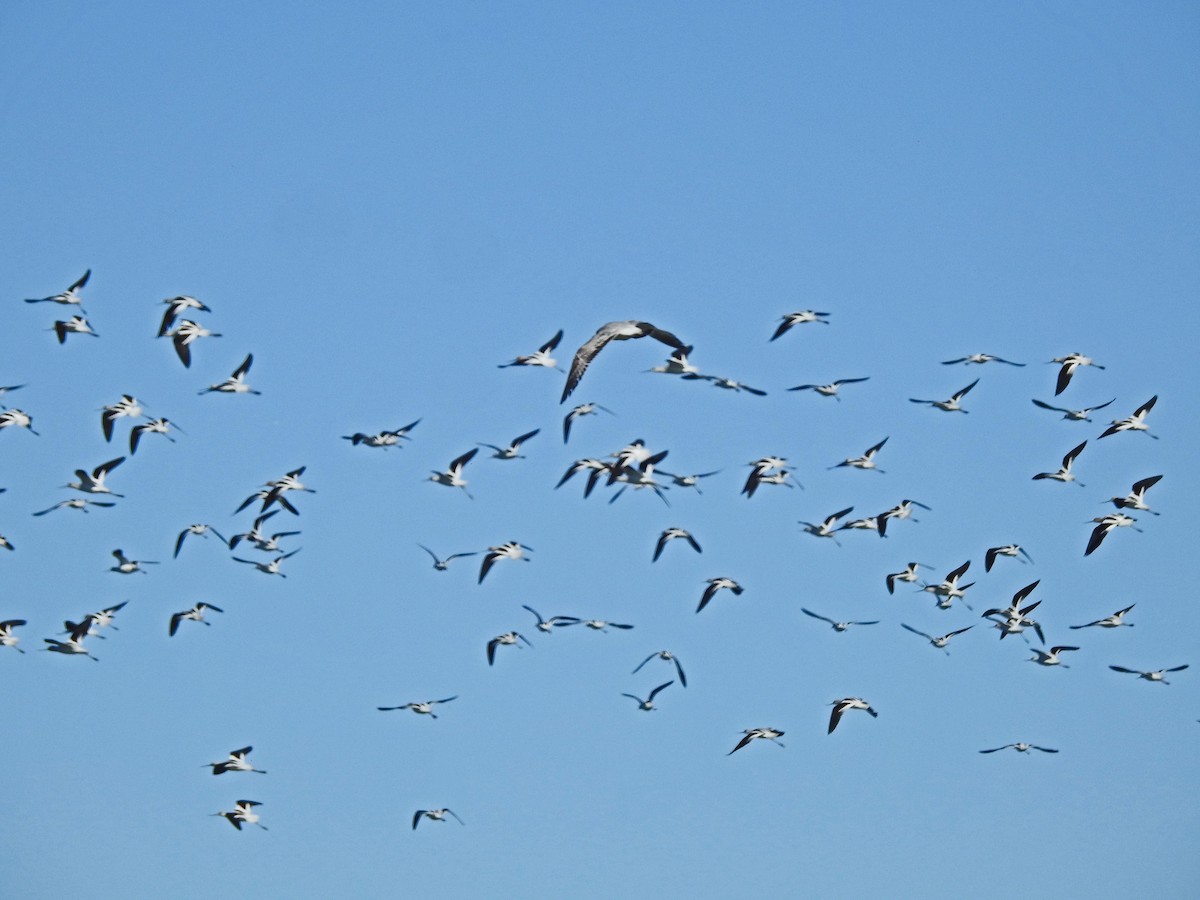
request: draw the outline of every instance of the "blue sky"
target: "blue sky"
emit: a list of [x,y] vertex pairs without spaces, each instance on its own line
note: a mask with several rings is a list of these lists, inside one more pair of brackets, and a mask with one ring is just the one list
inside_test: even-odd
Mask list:
[[[1197,250],[1198,14],[1190,4],[490,4],[371,4],[298,10],[286,4],[12,4],[0,12],[1,385],[27,384],[0,401],[29,412],[40,435],[0,430],[0,530],[17,548],[1,558],[0,619],[25,618],[21,655],[0,647],[0,675],[7,689],[5,886],[23,898],[57,895],[65,879],[91,897],[211,897],[233,885],[263,896],[721,896],[752,889],[824,897],[935,895],[1190,896],[1196,883],[1200,612],[1186,591],[1194,484]],[[607,347],[571,399],[611,407],[560,442],[562,373],[497,367],[564,330],[560,364],[605,321],[643,318],[694,344],[693,363],[769,392],[762,398],[646,373],[667,351],[648,339]],[[231,512],[263,483],[301,465],[313,489],[268,524],[300,532],[280,580],[233,562],[217,542],[190,539],[173,561],[174,536],[192,521],[242,533],[254,517]],[[129,424],[106,445],[97,411],[127,392],[186,429],[174,445],[153,434],[111,477],[118,507],[30,516],[67,496],[71,473],[122,454]],[[695,491],[582,495],[580,479],[552,488],[574,459],[609,454],[635,438],[668,453],[667,472],[718,472]],[[1078,644],[1066,670],[1037,667],[1019,637],[1000,641],[978,614],[1034,580],[1049,644]],[[919,559],[938,577],[970,558],[971,609],[942,610],[907,585],[888,596],[883,576]],[[800,527],[849,505],[869,516],[910,497],[932,508],[888,530],[819,542]],[[67,619],[124,601],[117,632],[86,642],[101,662],[32,652]],[[189,370],[156,334],[164,297],[190,293],[211,306]],[[1092,519],[1137,479],[1160,473],[1149,513],[1083,558]],[[521,461],[478,457],[465,468],[474,501],[427,478],[477,442],[501,443],[537,427]],[[1107,366],[1079,372],[1056,406],[1114,404],[1089,423],[1066,422],[1029,402],[1054,399],[1054,358],[1078,350]],[[53,339],[61,308],[20,302],[63,290],[89,268],[84,304],[100,338]],[[502,562],[477,586],[477,557],[435,573],[418,542],[447,555],[517,539],[533,548],[530,564]],[[749,459],[785,455],[805,488],[739,496]],[[635,625],[630,631],[539,633],[522,607]],[[667,647],[688,671],[643,714],[621,693],[644,695],[673,671],[646,654]],[[254,353],[254,396],[196,395]],[[409,444],[383,453],[340,439],[419,420]],[[1153,433],[1095,438],[1154,394]],[[1031,481],[1086,437],[1077,485]],[[259,800],[267,833],[207,817],[243,798]],[[828,467],[886,437],[881,474]],[[226,610],[167,638],[169,615],[201,600]],[[908,398],[943,398],[979,377],[962,416],[916,406]],[[203,769],[246,743],[266,776]],[[982,568],[986,547],[1017,541],[1037,562]],[[703,555],[676,543],[651,565],[656,535],[675,524],[695,533]],[[786,387],[867,375],[837,402]],[[867,697],[879,719],[852,712],[827,736],[829,702]],[[810,307],[831,315],[768,343],[781,315]],[[115,548],[160,563],[143,576],[107,572]],[[783,728],[783,750],[758,742],[728,757],[744,728]],[[1069,631],[1135,602],[1132,629]],[[936,634],[974,624],[943,656],[899,624]],[[1108,670],[1183,665],[1167,688]],[[487,640],[513,628],[535,645],[484,659]],[[379,707],[452,696],[435,720]],[[881,623],[837,634],[800,610]],[[1061,750],[1055,755],[976,752],[1022,739]],[[450,807],[466,822],[409,824],[415,809]],[[939,365],[982,350],[1026,367]],[[708,577],[743,583],[694,614]]]

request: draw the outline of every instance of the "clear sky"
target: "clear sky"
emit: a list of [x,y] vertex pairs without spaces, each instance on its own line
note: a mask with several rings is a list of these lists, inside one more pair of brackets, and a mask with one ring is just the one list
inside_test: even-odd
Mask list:
[[[1190,3],[476,3],[185,3],[6,3],[0,10],[0,381],[40,434],[0,429],[0,574],[0,619],[23,618],[21,654],[0,646],[5,708],[2,890],[13,897],[396,897],[822,896],[1194,896],[1199,870],[1200,610],[1191,591],[1196,455],[1200,12]],[[650,339],[609,345],[565,406],[556,370],[498,367],[564,330],[559,365],[605,321],[644,319],[694,345],[692,363],[767,392],[765,398],[651,373],[668,349]],[[235,563],[216,539],[189,538],[173,560],[175,535],[194,521],[245,533],[255,515],[232,511],[265,482],[301,465],[309,487],[266,531],[294,531],[281,579]],[[31,516],[70,495],[71,473],[127,453],[129,419],[105,443],[98,410],[128,392],[185,429],[174,444],[153,433],[109,478],[118,506]],[[693,490],[582,493],[581,478],[553,488],[574,459],[604,456],[640,437],[676,473],[719,471]],[[1036,666],[1021,636],[1001,640],[979,614],[1033,580],[1048,643],[1078,646],[1062,669]],[[184,293],[211,306],[189,370],[156,334],[164,299]],[[968,604],[941,611],[911,584],[888,596],[883,577],[916,559],[933,581],[970,559]],[[931,508],[887,529],[818,540],[801,528],[847,506],[868,517],[910,497]],[[126,600],[113,632],[84,642],[100,662],[35,651],[68,620]],[[1146,513],[1084,558],[1091,522],[1136,480],[1161,473]],[[500,444],[538,427],[521,460],[497,461],[485,450],[464,469],[473,499],[427,479],[478,442]],[[83,304],[100,338],[48,332],[64,307],[21,302],[62,291],[89,268]],[[435,572],[418,541],[445,555],[512,541],[534,547],[529,564],[502,560],[479,586],[477,556]],[[751,459],[781,454],[804,487],[739,496]],[[578,625],[542,635],[522,608],[635,625],[601,634]],[[353,446],[341,437],[419,420],[402,450]],[[253,395],[197,395],[254,353]],[[1077,351],[1096,358],[1055,401],[1053,357]],[[1096,437],[1155,394],[1151,433]],[[1086,438],[1076,484],[1031,480]],[[688,675],[642,713],[631,699],[674,677],[658,650],[676,652]],[[203,768],[248,743],[264,776]],[[202,600],[222,612],[167,636],[169,616]],[[208,817],[256,799],[266,832]],[[827,468],[887,437],[876,472]],[[962,416],[908,402],[946,397],[978,377]],[[865,697],[879,718],[852,711],[826,735],[831,700]],[[675,541],[651,564],[655,538],[669,525],[690,529],[704,553]],[[1082,424],[1032,406],[1033,397],[1072,409],[1116,401]],[[727,756],[745,728],[782,728],[784,750],[760,741]],[[745,586],[694,613],[706,580],[720,575]],[[782,315],[805,308],[830,314],[768,342]],[[580,420],[563,446],[561,416],[586,400],[614,411]],[[1133,604],[1133,628],[1068,630]],[[515,628],[534,644],[485,658],[487,640]],[[112,549],[158,563],[143,574],[110,573]],[[862,376],[835,400],[787,387]],[[1112,671],[1190,665],[1163,686]],[[375,707],[452,697],[436,718]],[[985,574],[985,549],[1018,542],[1035,562],[1002,558]],[[900,624],[935,635],[974,624],[942,654]],[[445,807],[463,819],[411,829],[413,811]],[[837,632],[801,611],[880,623]],[[1027,365],[940,365],[980,351]],[[979,754],[1021,740],[1061,752]]]

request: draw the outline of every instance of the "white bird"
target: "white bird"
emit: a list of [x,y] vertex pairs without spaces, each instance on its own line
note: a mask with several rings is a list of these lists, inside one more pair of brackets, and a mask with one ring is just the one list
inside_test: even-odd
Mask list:
[[651,711],[655,709],[654,700],[657,694],[674,683],[674,681],[669,681],[654,688],[646,699],[642,699],[635,695],[627,693],[622,693],[622,696],[634,699],[638,704],[639,710],[646,711]]
[[62,305],[77,306],[83,312],[80,290],[85,286],[90,276],[90,268],[81,277],[68,287],[66,291],[51,296],[40,298],[27,298],[24,302],[29,303],[51,302]]
[[15,408],[11,408],[0,414],[0,429],[12,427],[18,427],[27,429],[31,434],[38,435],[38,432],[32,428],[31,422],[32,422],[31,416],[22,410]]
[[1105,408],[1116,400],[1114,398],[1107,402],[1091,407],[1087,407],[1076,410],[1065,408],[1057,407],[1036,399],[1032,399],[1032,403],[1040,408],[1063,413],[1063,419],[1073,421],[1080,421],[1091,422],[1090,414],[1096,410]]
[[[760,485],[769,484],[779,484],[789,487],[793,487],[790,470],[783,468],[787,461],[784,457],[767,456],[747,464],[753,467],[741,491],[749,500],[754,494]],[[771,471],[778,468],[776,472]]]
[[960,402],[965,395],[977,384],[979,379],[977,379],[955,393],[947,400],[925,400],[913,398],[909,398],[911,402],[922,404],[927,404],[934,408],[944,411],[951,412],[956,411],[967,413],[968,411],[961,408]]
[[1148,512],[1154,515],[1160,515],[1145,503],[1145,493],[1162,479],[1162,475],[1156,475],[1139,480],[1132,485],[1130,493],[1123,498],[1114,496],[1109,500],[1119,509],[1131,509]]
[[[998,557],[1002,556],[1015,558],[1022,562],[1034,563],[1029,554],[1020,546],[1016,544],[1009,544],[1001,546],[989,548],[985,553],[985,572],[989,572]],[[1024,560],[1020,559],[1024,556]]]
[[1080,647],[1060,646],[1051,647],[1049,652],[1035,648],[1031,648],[1035,655],[1029,659],[1043,666],[1059,666],[1065,668],[1070,667],[1061,661],[1060,656],[1061,652],[1074,651],[1078,651]]
[[783,316],[779,325],[769,341],[776,340],[796,325],[811,323],[830,324],[827,320],[829,313],[810,310],[801,310]]
[[393,430],[385,430],[373,435],[357,432],[349,436],[343,436],[343,439],[350,440],[355,447],[362,443],[366,447],[387,449],[393,446],[398,446],[401,439],[411,440],[408,434],[422,419],[419,419],[400,428]]
[[460,476],[465,465],[478,453],[478,446],[457,457],[450,464],[445,472],[433,471],[429,480],[441,485],[461,488],[468,497],[473,499],[472,495],[466,490],[467,481]]
[[527,551],[532,552],[532,548],[513,540],[500,545],[488,547],[488,551],[482,561],[477,583],[481,583],[496,562],[503,559],[531,561],[523,554]]
[[671,506],[664,493],[670,487],[655,480],[654,475],[655,466],[668,455],[669,450],[663,450],[632,465],[623,465],[621,459],[608,470],[608,485],[619,482],[623,485],[617,490],[609,502],[615,502],[628,486],[638,490],[651,489],[666,505]]
[[48,646],[41,649],[65,655],[83,655],[95,661],[99,661],[96,657],[92,656],[82,643],[91,628],[91,617],[85,617],[81,623],[75,623],[68,621],[64,623],[69,637],[65,642],[52,638],[43,639]]
[[243,559],[236,557],[232,557],[233,560],[242,563],[253,565],[259,571],[269,575],[277,575],[281,577],[287,576],[279,570],[283,561],[299,552],[303,548],[298,548],[288,553],[279,555],[268,562],[263,562]]
[[568,442],[569,436],[572,426],[576,420],[584,416],[594,415],[601,411],[614,414],[611,410],[599,404],[588,402],[575,407],[564,417],[562,429],[564,445]]
[[539,347],[535,353],[528,355],[518,356],[511,362],[499,365],[498,367],[527,366],[553,368],[559,368],[556,360],[552,358],[551,354],[559,344],[563,336],[561,328],[551,339]]
[[688,542],[697,553],[701,553],[702,549],[692,534],[683,528],[677,527],[669,527],[662,532],[657,541],[652,559],[652,563],[658,560],[667,544],[673,539],[682,539]]
[[1119,527],[1131,527],[1136,531],[1142,531],[1135,524],[1137,520],[1123,513],[1119,512],[1095,518],[1091,521],[1098,523],[1091,533],[1084,556],[1089,555],[1096,550],[1111,531]]
[[737,392],[745,392],[757,396],[766,396],[767,392],[730,378],[696,373],[689,373],[682,376],[683,380],[699,380],[708,381],[716,387]]
[[177,317],[190,309],[205,312],[212,311],[205,304],[193,297],[185,295],[181,295],[171,298],[167,298],[162,301],[167,307],[164,313],[157,336],[161,337],[166,336],[171,329]]
[[1157,401],[1157,395],[1155,395],[1135,410],[1132,415],[1123,419],[1113,420],[1111,424],[1099,437],[1103,438],[1124,431],[1139,431],[1145,433],[1151,438],[1158,439],[1157,435],[1149,433],[1145,419]]
[[77,490],[85,493],[108,494],[115,497],[123,497],[124,495],[115,493],[105,484],[106,476],[124,461],[126,457],[118,457],[95,467],[90,474],[81,468],[74,471],[79,481],[68,483],[65,487]]
[[1090,622],[1084,625],[1072,626],[1068,626],[1073,630],[1096,626],[1105,628],[1128,627],[1133,627],[1134,623],[1125,622],[1124,617],[1137,604],[1133,604],[1122,609],[1107,617]]
[[170,433],[171,427],[181,431],[178,425],[165,418],[160,417],[134,426],[130,433],[130,455],[135,454],[138,446],[143,435],[153,433],[161,434],[174,444],[175,440]]
[[1022,753],[1026,753],[1031,750],[1037,750],[1048,753],[1058,753],[1058,749],[1052,749],[1030,744],[1025,742],[1018,742],[1005,745],[1001,747],[982,750],[978,752],[986,754],[997,752],[1002,750],[1011,748]]
[[927,640],[934,647],[942,650],[948,655],[947,645],[952,638],[969,630],[975,626],[969,626],[949,632],[937,637],[932,636],[916,629],[906,624],[901,623],[901,627],[910,632],[920,636]]
[[253,363],[253,355],[249,354],[225,381],[211,385],[198,393],[201,395],[212,392],[233,393],[248,393],[260,396],[261,391],[255,390],[244,380]]
[[762,739],[771,741],[781,747],[786,746],[776,739],[786,734],[782,730],[766,727],[768,728],[757,728],[747,729],[743,731],[744,736],[730,752],[726,755],[731,755],[746,746],[755,739]]
[[38,516],[42,516],[61,508],[65,508],[78,509],[87,514],[89,506],[106,507],[112,507],[116,505],[114,502],[96,501],[85,498],[75,498],[61,501],[49,508],[35,512],[31,515]]
[[1019,634],[1027,627],[1033,627],[1043,645],[1045,641],[1040,624],[1028,617],[1031,612],[1040,605],[1041,599],[1024,607],[1020,606],[1040,583],[1040,578],[1018,590],[1013,596],[1009,606],[1003,609],[996,608],[986,610],[980,617],[991,619],[996,616],[1002,617],[1004,622],[994,622],[1001,631],[1001,640],[1009,634]]
[[1105,367],[1096,363],[1090,358],[1078,353],[1072,353],[1062,357],[1055,358],[1048,362],[1062,365],[1058,375],[1055,392],[1056,396],[1062,393],[1070,382],[1076,370],[1082,366],[1092,366],[1099,369],[1104,369]]
[[839,389],[841,385],[864,382],[870,377],[860,377],[858,378],[840,379],[824,385],[810,384],[805,384],[786,389],[792,391],[812,390],[822,396],[831,397],[840,402]]
[[519,452],[522,444],[538,434],[541,429],[534,429],[513,439],[507,447],[502,447],[486,443],[480,443],[480,446],[487,447],[495,451],[492,455],[495,458],[505,460],[524,458]]
[[672,479],[672,487],[690,488],[696,490],[698,495],[703,493],[699,488],[698,483],[700,479],[710,477],[718,473],[722,470],[717,470],[701,473],[682,475],[670,473],[664,470],[658,469],[658,474],[668,477]]
[[884,470],[878,468],[874,459],[889,438],[885,438],[866,450],[861,456],[848,458],[829,468],[850,467],[866,470],[874,470],[883,474]]
[[960,566],[948,573],[944,580],[937,584],[922,584],[921,590],[935,595],[938,599],[939,608],[948,609],[955,598],[963,599],[967,590],[973,586],[974,582],[959,586],[958,581],[970,566],[970,559]]
[[499,646],[504,646],[513,645],[519,647],[518,640],[530,646],[533,646],[524,636],[514,630],[500,635],[487,642],[487,658],[489,666],[493,665],[496,648]]
[[18,646],[20,638],[13,633],[13,629],[19,627],[26,625],[27,621],[23,619],[12,619],[8,620],[0,621],[0,647],[12,647],[20,653],[24,655],[25,651]]
[[816,537],[833,539],[835,543],[839,543],[834,536],[834,532],[840,529],[835,524],[838,520],[849,514],[854,507],[848,507],[826,517],[820,524],[799,520],[799,524],[805,525],[804,532]]
[[966,364],[982,364],[990,362],[996,362],[1018,367],[1023,367],[1025,363],[1018,363],[989,354],[985,353],[975,353],[967,356],[942,362],[943,365]]
[[555,627],[561,627],[574,624],[578,624],[581,620],[577,617],[556,615],[545,620],[538,612],[528,605],[521,606],[534,615],[537,620],[536,628],[540,631],[548,634],[552,632]]
[[1063,457],[1061,467],[1055,472],[1044,472],[1034,475],[1032,480],[1052,479],[1065,483],[1074,481],[1083,487],[1083,482],[1076,482],[1076,477],[1071,470],[1074,462],[1085,448],[1088,441],[1084,441],[1070,451]]
[[854,709],[862,710],[874,717],[878,717],[878,713],[871,707],[869,703],[861,698],[853,697],[849,697],[834,701],[828,726],[827,734],[831,734],[836,728],[845,712]]
[[185,367],[190,367],[191,361],[191,344],[200,338],[211,337],[221,337],[221,333],[216,333],[189,319],[184,319],[173,329],[162,336],[170,337],[177,355]]
[[1110,669],[1117,672],[1137,675],[1142,679],[1152,682],[1158,682],[1165,685],[1170,683],[1163,678],[1166,673],[1171,673],[1185,670],[1189,667],[1187,663],[1176,667],[1150,671],[1144,671],[1134,670],[1119,666],[1109,665]]
[[463,552],[452,554],[445,558],[439,558],[437,554],[429,548],[423,545],[418,543],[417,546],[424,550],[433,560],[433,568],[437,571],[445,571],[448,569],[450,562],[457,558],[471,557],[478,554],[479,551]]
[[607,344],[614,340],[627,340],[647,337],[651,337],[687,354],[693,349],[674,335],[647,322],[632,320],[607,322],[578,349],[573,359],[560,402],[564,402],[576,387],[594,358]]
[[119,629],[113,623],[116,614],[126,605],[128,601],[124,601],[90,614],[83,620],[88,623],[87,636],[105,637],[98,632],[102,629],[111,627],[114,631]]
[[860,625],[869,625],[878,624],[879,620],[865,621],[837,621],[816,613],[805,608],[801,608],[802,612],[811,617],[828,623],[835,631],[840,633],[848,630],[851,626]]
[[414,831],[422,817],[426,818],[432,821],[445,821],[447,815],[453,816],[461,824],[466,824],[453,811],[447,808],[442,809],[422,810],[417,810],[414,814],[412,821],[412,827]]
[[424,715],[429,715],[431,719],[438,719],[437,714],[433,712],[433,706],[446,703],[456,699],[458,694],[450,697],[438,700],[415,702],[410,702],[399,706],[389,707],[376,707],[380,711],[410,710],[417,714]]
[[584,492],[584,497],[587,498],[601,479],[609,474],[611,468],[610,464],[602,460],[594,458],[586,458],[574,461],[555,486],[556,490],[577,474],[585,471],[589,473]]
[[117,572],[121,574],[130,574],[139,572],[145,575],[146,571],[140,567],[146,564],[158,564],[158,561],[140,561],[127,558],[121,549],[115,549],[111,554],[117,561],[117,565],[110,568],[110,571]]
[[917,562],[909,562],[902,572],[887,574],[886,579],[887,588],[889,594],[894,594],[895,585],[897,581],[902,581],[908,583],[915,583],[918,579],[917,569],[921,567],[932,568],[931,566]]
[[124,394],[116,403],[103,407],[101,418],[102,431],[107,442],[111,442],[115,420],[124,417],[135,418],[142,415],[143,407],[140,401],[128,394]]
[[568,624],[582,624],[590,629],[598,631],[606,632],[609,627],[625,630],[633,629],[634,625],[617,623],[604,620],[590,619],[592,620],[581,620],[575,623],[565,623]]
[[197,523],[188,526],[179,533],[174,548],[173,558],[178,558],[185,539],[190,535],[207,538],[208,534],[211,533],[217,537],[224,545],[228,546],[228,541],[214,528],[208,524]]
[[99,335],[93,330],[91,325],[85,317],[76,315],[65,321],[56,320],[51,330],[55,331],[59,344],[65,343],[67,335],[72,333],[85,334],[98,337]]
[[266,826],[261,824],[259,815],[253,810],[257,807],[263,805],[259,802],[250,800],[237,800],[234,810],[217,812],[211,815],[225,817],[236,829],[240,831],[243,823],[256,825],[264,830],[268,830]]
[[635,674],[651,660],[657,658],[674,664],[680,683],[683,688],[687,687],[686,677],[678,658],[672,653],[666,650],[662,650],[651,654],[647,657],[635,668],[631,674]]
[[893,519],[902,520],[911,518],[913,522],[919,522],[913,516],[913,507],[918,507],[925,510],[930,511],[930,507],[918,501],[910,499],[903,499],[901,503],[882,513],[878,518],[882,527],[885,525],[887,519]]
[[188,610],[177,612],[171,616],[169,627],[169,636],[174,636],[181,622],[185,620],[200,622],[208,626],[212,625],[203,616],[208,611],[223,613],[223,609],[204,602],[198,602],[195,606]]
[[267,552],[275,552],[279,550],[279,538],[300,535],[300,531],[287,531],[276,533],[268,537],[261,530],[263,524],[269,519],[278,513],[278,509],[257,516],[249,532],[234,535],[229,539],[228,546],[231,551],[241,542],[246,541],[254,545],[257,549]]
[[727,577],[714,577],[706,580],[708,585],[703,594],[695,613],[698,613],[711,601],[719,590],[728,589],[736,596],[743,594],[744,588],[734,580]]
[[682,376],[695,375],[699,373],[698,367],[688,361],[688,355],[691,351],[692,347],[685,347],[673,351],[664,364],[645,370],[650,373],[657,373]]
[[252,745],[230,751],[228,759],[207,764],[203,767],[212,767],[212,775],[220,775],[231,771],[267,774],[265,770],[260,770],[254,767],[246,758],[253,749]]

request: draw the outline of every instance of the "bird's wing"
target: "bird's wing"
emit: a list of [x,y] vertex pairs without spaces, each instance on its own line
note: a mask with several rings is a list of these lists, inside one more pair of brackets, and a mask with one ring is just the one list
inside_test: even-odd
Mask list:
[[560,403],[564,402],[578,384],[591,362],[604,346],[611,341],[615,333],[604,326],[578,349],[573,359]]
[[253,362],[253,354],[248,354],[244,361],[236,368],[232,374],[233,379],[239,379],[245,376],[249,370]]

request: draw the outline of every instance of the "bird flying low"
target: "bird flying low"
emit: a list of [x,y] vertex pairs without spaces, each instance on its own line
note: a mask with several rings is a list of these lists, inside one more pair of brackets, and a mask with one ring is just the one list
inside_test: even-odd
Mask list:
[[633,320],[607,322],[599,328],[596,333],[579,348],[574,356],[560,402],[564,402],[576,388],[590,364],[600,351],[613,340],[626,340],[650,337],[687,354],[693,349],[671,333],[661,329],[648,322]]

